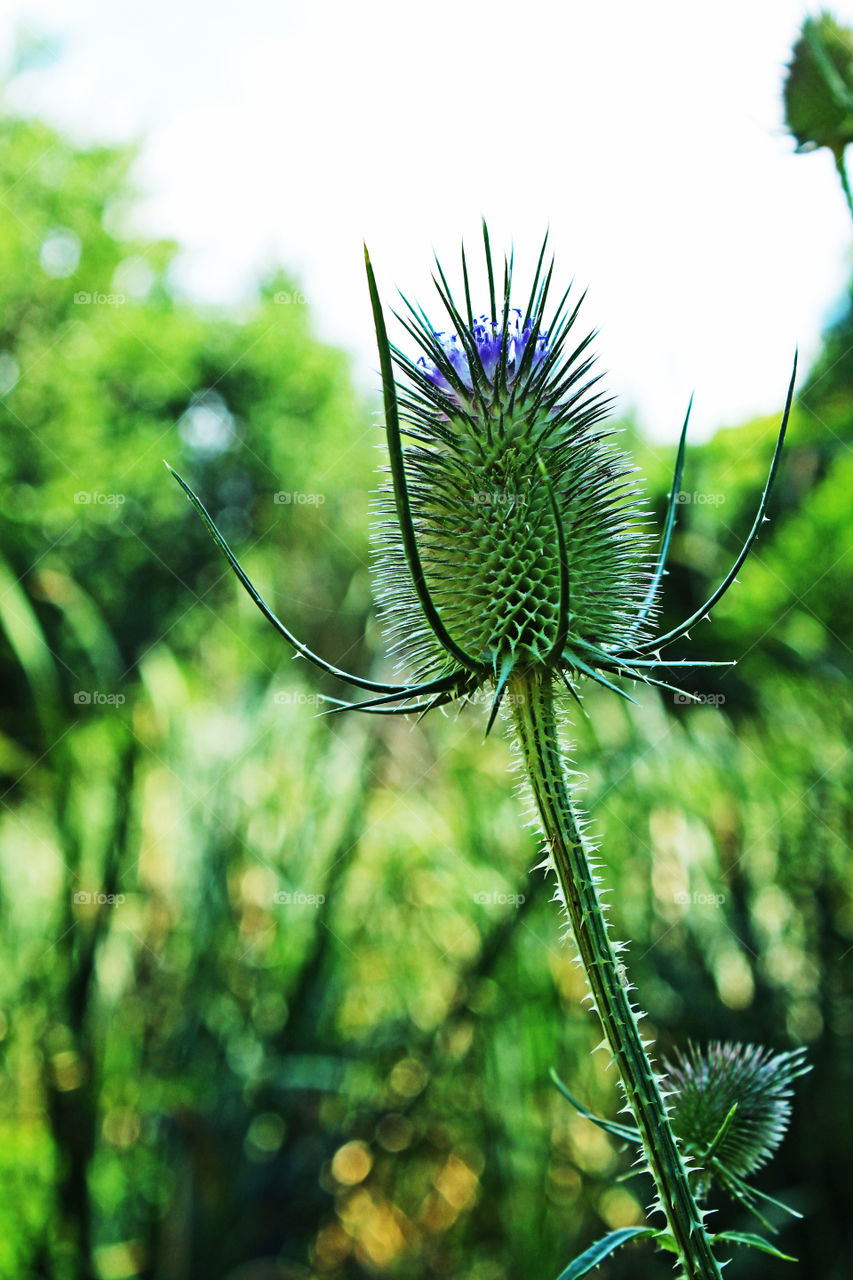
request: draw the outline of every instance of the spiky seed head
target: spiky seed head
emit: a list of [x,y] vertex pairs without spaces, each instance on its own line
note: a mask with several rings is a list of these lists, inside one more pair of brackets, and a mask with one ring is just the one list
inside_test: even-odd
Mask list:
[[806,18],[801,36],[795,45],[784,89],[784,97],[787,126],[797,141],[799,150],[809,150],[826,146],[838,157],[853,138],[853,32],[837,23],[829,14],[823,13],[817,19]]
[[[594,335],[576,336],[577,307],[567,310],[568,293],[546,317],[550,273],[537,273],[524,311],[511,304],[512,265],[505,263],[503,295],[495,297],[492,259],[485,239],[491,308],[484,314],[472,312],[464,254],[465,305],[458,309],[439,266],[438,291],[451,328],[435,327],[420,308],[408,304],[400,319],[420,350],[414,357],[394,346],[393,357],[402,375],[399,400],[412,519],[427,587],[445,629],[482,677],[543,666],[572,672],[575,640],[618,649],[643,633],[636,620],[652,575],[646,513],[627,457],[613,445],[604,422],[610,403],[599,391],[588,347]],[[454,664],[445,644],[425,622],[406,562],[391,485],[380,496],[377,527],[379,604],[393,650],[425,680],[444,673]],[[561,635],[561,579],[569,589]]]
[[705,1193],[712,1180],[712,1163],[703,1164],[711,1147],[714,1160],[722,1172],[742,1179],[766,1163],[782,1141],[790,1119],[793,1081],[808,1070],[802,1050],[779,1052],[753,1045],[713,1042],[703,1049],[691,1044],[685,1053],[676,1053],[674,1061],[663,1061],[667,1076],[663,1087],[673,1090],[671,1119],[685,1154],[692,1157],[699,1166],[700,1195]]

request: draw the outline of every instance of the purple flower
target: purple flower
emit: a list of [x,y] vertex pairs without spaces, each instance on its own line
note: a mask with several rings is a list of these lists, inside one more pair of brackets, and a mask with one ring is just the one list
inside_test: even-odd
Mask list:
[[[526,349],[530,343],[534,343],[534,349],[527,370],[529,376],[547,355],[549,348],[547,331],[535,331],[529,319],[525,321],[520,309],[511,308],[499,319],[493,320],[487,315],[481,315],[467,332],[470,342],[468,351],[458,333],[435,332],[434,337],[459,380],[467,390],[473,391],[474,385],[469,355],[471,348],[475,351],[479,367],[474,367],[478,382],[482,387],[483,379],[494,390],[496,373],[504,343],[506,343],[506,390],[511,389]],[[459,400],[458,387],[454,387],[439,367],[424,355],[417,362],[427,378],[440,390],[455,399]]]

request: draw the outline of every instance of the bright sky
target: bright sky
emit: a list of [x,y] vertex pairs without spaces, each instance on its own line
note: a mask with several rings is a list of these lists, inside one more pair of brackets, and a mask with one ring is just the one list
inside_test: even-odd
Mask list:
[[[379,0],[242,0],[239,5],[191,0],[11,0],[0,36],[7,57],[16,27],[60,37],[64,52],[50,68],[21,76],[12,87],[12,102],[86,140],[141,139],[142,230],[181,241],[180,285],[198,298],[233,303],[245,295],[260,270],[280,261],[299,275],[320,335],[353,351],[358,380],[374,387],[376,360],[360,243],[366,238],[385,298],[397,287],[428,300],[432,248],[455,269],[461,235],[475,245],[482,213],[489,219],[495,249],[515,244],[519,283],[524,284],[549,224],[559,280],[589,287],[586,323],[601,330],[596,349],[622,407],[636,406],[645,429],[660,440],[676,437],[690,391],[696,387],[695,436],[781,406],[796,342],[808,362],[844,290],[850,268],[851,225],[828,152],[797,157],[782,125],[781,89],[792,42],[810,6],[791,0],[690,5],[674,0],[506,4],[440,0],[417,5]],[[853,26],[853,0],[843,0],[833,12]]]

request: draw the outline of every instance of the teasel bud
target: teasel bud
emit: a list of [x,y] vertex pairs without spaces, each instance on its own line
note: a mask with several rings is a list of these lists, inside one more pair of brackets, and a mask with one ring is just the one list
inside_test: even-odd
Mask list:
[[703,1049],[691,1043],[686,1052],[677,1052],[673,1061],[663,1060],[666,1073],[665,1089],[672,1092],[670,1107],[673,1129],[696,1168],[697,1193],[702,1199],[715,1181],[742,1199],[757,1194],[743,1181],[769,1161],[784,1137],[790,1120],[793,1081],[810,1070],[802,1049],[778,1052],[760,1046],[713,1042]]
[[838,157],[853,139],[853,32],[837,23],[827,12],[816,18],[806,18],[800,38],[795,45],[784,89],[786,122],[801,151],[826,146]]

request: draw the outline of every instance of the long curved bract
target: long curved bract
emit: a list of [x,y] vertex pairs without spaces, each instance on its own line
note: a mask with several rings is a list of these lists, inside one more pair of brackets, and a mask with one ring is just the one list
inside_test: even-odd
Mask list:
[[548,493],[555,525],[560,575],[559,582],[558,617],[554,642],[545,660],[546,666],[553,667],[565,648],[569,630],[570,590],[570,574],[564,527],[558,502],[547,470],[541,458],[537,458],[539,469]]
[[687,431],[694,398],[691,394],[679,441],[672,486],[669,496],[659,555],[646,598],[638,613],[637,622],[638,627],[647,617],[655,601],[664,573],[675,521],[684,467]]
[[345,671],[327,662],[304,645],[281,621],[262,597],[244,571],[201,500],[179,474],[166,462],[166,467],[182,488],[201,517],[213,538],[246,591],[263,615],[276,629],[297,653],[328,674],[368,691],[383,693],[394,693],[403,697],[408,689],[406,685],[394,685],[368,680]]
[[399,525],[407,562],[417,596],[428,623],[439,642],[466,670],[482,672],[482,664],[461,649],[446,630],[430,595],[424,575],[412,520],[405,469],[390,345],[388,341],[380,299],[368,253],[365,246],[365,262],[379,350],[390,464]]
[[[357,702],[348,702],[332,698],[326,699],[336,704],[332,710],[325,714],[333,714],[348,710],[368,711],[403,700],[427,694],[442,694],[447,693],[457,696],[462,692],[466,676],[464,671],[455,673],[396,692]],[[391,707],[392,713],[404,714],[404,709]]]
[[780,429],[767,481],[764,488],[754,522],[745,542],[732,567],[721,584],[706,602],[686,620],[662,636],[638,644],[631,652],[636,653],[653,652],[686,634],[693,625],[706,616],[719,601],[736,579],[737,574],[745,561],[757,537],[760,527],[764,520],[769,497],[779,466],[793,399],[798,359],[796,353]]

